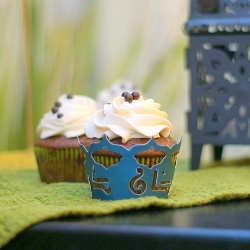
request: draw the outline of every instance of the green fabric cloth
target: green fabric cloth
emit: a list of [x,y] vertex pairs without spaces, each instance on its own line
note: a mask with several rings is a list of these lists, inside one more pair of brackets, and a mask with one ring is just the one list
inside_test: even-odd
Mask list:
[[91,199],[88,185],[83,183],[65,183],[45,184],[40,181],[32,152],[28,151],[21,154],[17,152],[5,154],[0,154],[0,248],[6,244],[19,233],[30,226],[42,221],[71,215],[80,216],[94,215],[95,216],[105,215],[121,211],[144,209],[150,207],[175,208],[205,204],[216,201],[239,199],[250,197],[250,166],[220,166],[194,171],[183,171],[188,164],[182,161],[178,162],[169,199],[161,199],[154,197],[149,197],[117,201],[103,201]]

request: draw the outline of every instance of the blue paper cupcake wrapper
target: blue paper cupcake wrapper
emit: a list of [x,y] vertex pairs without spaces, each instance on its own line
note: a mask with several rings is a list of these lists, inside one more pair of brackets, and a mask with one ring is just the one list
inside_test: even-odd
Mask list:
[[[162,198],[168,198],[175,170],[176,162],[176,152],[180,151],[181,140],[170,148],[158,145],[152,137],[146,144],[135,145],[129,150],[121,145],[112,144],[105,135],[99,143],[92,143],[87,151],[83,144],[79,141],[80,148],[86,155],[86,160],[84,164],[91,191],[92,198],[106,200],[115,200],[132,198],[136,198],[144,196],[156,196]],[[165,155],[159,163],[157,163],[150,167],[144,162],[138,162],[134,155],[139,152],[147,151],[149,149],[165,152]],[[102,150],[105,147],[107,150],[121,154],[122,158],[116,163],[112,164],[107,167],[103,163],[98,163],[93,156],[93,152]],[[106,161],[104,157],[102,161]]]

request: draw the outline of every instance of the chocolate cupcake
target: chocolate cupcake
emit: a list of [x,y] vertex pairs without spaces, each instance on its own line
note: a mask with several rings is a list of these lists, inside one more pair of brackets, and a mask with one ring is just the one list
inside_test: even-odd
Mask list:
[[88,122],[92,114],[96,111],[97,107],[96,102],[92,99],[86,96],[76,95],[69,95],[63,94],[58,98],[50,112],[45,113],[38,126],[37,129],[39,136],[34,143],[34,150],[40,175],[41,181],[48,183],[59,182],[87,182],[86,173],[84,167],[84,161],[85,157],[83,153],[79,148],[78,142],[76,138],[78,136],[82,137],[85,133],[84,128],[84,124]]
[[144,101],[142,96],[137,92],[130,94],[126,92],[120,97],[115,98],[112,103],[104,105],[104,109],[99,110],[95,112],[90,120],[85,126],[86,137],[80,138],[80,147],[87,155],[85,166],[91,189],[93,198],[112,200],[152,195],[168,198],[176,164],[176,160],[180,147],[180,141],[178,144],[170,135],[172,129],[172,125],[167,118],[167,114],[160,110],[160,104],[154,102],[154,100],[150,99]]

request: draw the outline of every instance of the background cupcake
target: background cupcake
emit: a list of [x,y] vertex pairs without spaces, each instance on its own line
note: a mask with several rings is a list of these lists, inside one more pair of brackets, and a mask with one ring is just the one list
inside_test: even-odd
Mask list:
[[168,197],[174,173],[176,162],[176,157],[179,151],[180,145],[170,135],[173,126],[167,118],[167,114],[160,110],[161,105],[150,99],[144,101],[142,96],[137,92],[130,94],[126,92],[122,96],[115,98],[112,103],[104,105],[104,108],[95,112],[90,120],[85,126],[86,136],[81,139],[81,148],[87,155],[85,165],[91,188],[93,197],[103,199],[120,199],[151,195],[156,195],[160,197]]
[[84,162],[84,155],[79,148],[79,145],[76,138],[78,136],[83,136],[85,132],[84,129],[84,124],[88,122],[92,114],[96,111],[97,107],[96,102],[92,99],[86,96],[78,95],[70,95],[63,94],[58,99],[50,111],[44,114],[37,128],[39,136],[34,143],[34,150],[40,174],[41,180],[48,183],[65,181],[70,182],[87,182],[86,175],[83,164]]
[[98,108],[102,109],[105,103],[110,103],[114,100],[113,99],[120,95],[124,92],[128,92],[131,93],[135,91],[139,91],[141,94],[141,90],[136,87],[130,80],[126,79],[119,79],[111,84],[108,88],[101,89],[97,94],[97,102]]

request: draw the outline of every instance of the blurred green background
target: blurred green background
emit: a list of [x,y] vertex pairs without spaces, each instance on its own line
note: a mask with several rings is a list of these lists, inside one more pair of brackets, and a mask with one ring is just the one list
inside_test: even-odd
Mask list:
[[[107,87],[119,78],[126,78],[130,80],[149,97],[162,104],[162,109],[168,113],[170,120],[174,126],[173,137],[177,140],[183,132],[186,138],[186,120],[185,113],[188,109],[188,76],[185,67],[185,49],[187,45],[188,39],[183,32],[183,26],[188,17],[188,1],[178,0],[173,1],[129,0],[28,0],[28,25],[24,25],[25,12],[23,12],[26,1],[10,0],[1,0],[0,5],[0,50],[1,54],[0,67],[0,151],[26,148],[32,146],[32,139],[36,137],[36,127],[44,112],[50,110],[58,96],[64,93],[82,94],[96,98],[98,91]],[[29,76],[25,67],[28,58],[30,61],[30,87],[27,83]],[[182,156],[188,155],[188,144],[186,141],[182,149]],[[30,57],[25,49],[27,38]],[[25,33],[25,28],[29,28],[29,34]],[[32,106],[28,103],[31,96]]]

